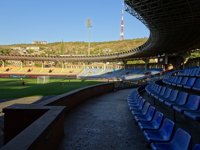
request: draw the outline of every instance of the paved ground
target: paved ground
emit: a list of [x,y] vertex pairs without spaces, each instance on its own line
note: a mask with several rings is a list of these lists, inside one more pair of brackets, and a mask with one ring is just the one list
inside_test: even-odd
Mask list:
[[128,108],[126,99],[131,90],[118,91],[114,93],[111,93],[95,98],[89,100],[70,112],[66,117],[65,122],[65,136],[62,142],[60,150],[121,150],[143,150],[148,149],[142,133],[141,131],[135,123],[130,112]]

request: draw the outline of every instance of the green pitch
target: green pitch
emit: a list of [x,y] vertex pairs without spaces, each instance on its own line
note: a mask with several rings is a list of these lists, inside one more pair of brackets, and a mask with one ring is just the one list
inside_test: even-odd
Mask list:
[[[49,79],[49,82],[45,84],[37,84],[37,79],[22,79],[24,80],[18,79],[4,78],[0,78],[0,99],[11,98],[16,98],[30,96],[42,95],[43,96],[54,95],[58,95],[67,92],[83,87],[96,84],[101,83],[100,81],[86,81],[75,79],[76,80],[62,79]],[[22,84],[23,80],[25,83],[25,85]]]

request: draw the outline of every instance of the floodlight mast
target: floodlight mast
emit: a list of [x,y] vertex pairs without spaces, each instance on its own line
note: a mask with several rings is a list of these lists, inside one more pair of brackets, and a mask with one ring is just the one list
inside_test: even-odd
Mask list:
[[88,57],[90,54],[90,43],[91,31],[90,30],[92,26],[91,20],[88,18],[86,21],[86,26],[88,30]]

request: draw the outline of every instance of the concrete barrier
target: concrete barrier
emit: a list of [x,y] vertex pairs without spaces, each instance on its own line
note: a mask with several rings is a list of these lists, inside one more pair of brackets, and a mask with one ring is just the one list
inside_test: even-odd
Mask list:
[[98,95],[113,91],[114,87],[114,83],[106,83],[90,86],[84,88],[78,89],[71,92],[60,95],[41,102],[36,104],[26,105],[19,105],[21,104],[13,105],[3,109],[3,111],[5,114],[4,119],[5,117],[4,124],[5,128],[4,129],[4,133],[5,145],[0,150],[29,150],[27,149],[36,150],[52,150],[57,149],[64,134],[64,122],[65,114],[68,110],[72,109],[81,103],[88,99]]

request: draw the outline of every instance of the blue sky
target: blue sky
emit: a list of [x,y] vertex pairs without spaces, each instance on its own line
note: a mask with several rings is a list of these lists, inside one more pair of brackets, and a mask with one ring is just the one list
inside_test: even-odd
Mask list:
[[[88,41],[87,29],[85,23],[87,18],[90,18],[92,22],[91,37],[91,41],[106,41],[119,40],[121,13],[122,4],[121,0],[0,0],[0,44],[2,45],[6,44],[25,43],[30,43],[35,40],[44,40],[49,42],[64,41]],[[128,39],[144,37],[148,37],[149,33],[148,29],[139,21],[135,18],[126,12],[125,13],[124,19],[125,23],[125,38]]]

